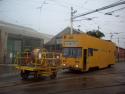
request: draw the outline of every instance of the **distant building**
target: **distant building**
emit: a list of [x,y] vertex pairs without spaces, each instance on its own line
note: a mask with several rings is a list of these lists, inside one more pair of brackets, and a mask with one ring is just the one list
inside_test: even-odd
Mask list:
[[21,52],[25,50],[25,49],[29,49],[31,50],[35,48],[39,48],[43,47],[44,42],[44,38],[47,43],[48,39],[46,35],[47,34],[43,34],[36,31],[30,28],[25,27],[12,24],[0,21],[0,63],[14,63],[14,60],[16,52]]
[[[49,41],[45,44],[45,48],[49,51],[53,51],[60,52],[62,51],[62,37],[65,35],[70,34],[70,27],[68,27],[66,28],[56,35]],[[73,32],[73,34],[78,34],[83,33],[85,32],[82,32],[79,30],[74,29]]]
[[[123,48],[119,47],[119,48],[117,46],[117,52],[116,50],[117,53],[116,54],[117,60],[121,61],[125,61],[125,48]],[[118,51],[119,49],[119,54],[118,55]]]

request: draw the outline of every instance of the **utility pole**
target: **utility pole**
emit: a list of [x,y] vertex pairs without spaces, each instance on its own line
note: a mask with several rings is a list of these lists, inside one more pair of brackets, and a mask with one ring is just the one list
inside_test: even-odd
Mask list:
[[45,2],[47,1],[46,0],[44,0],[39,7],[36,8],[40,10],[39,21],[39,28],[38,26],[39,32],[41,30],[40,26],[41,22],[41,15],[42,9],[45,4],[49,4]]
[[71,7],[71,14],[70,21],[71,29],[70,33],[72,36],[73,30],[73,7]]
[[37,8],[40,10],[39,18],[38,22],[39,21],[38,25],[39,24],[38,28],[40,32],[40,28],[41,20],[41,12],[43,7],[42,3],[40,7]]
[[78,10],[74,10],[72,6],[71,8],[71,11],[70,22],[71,27],[70,34],[73,34],[73,19],[74,15],[77,11]]
[[[119,63],[119,37],[118,35],[117,42],[117,57]],[[110,39],[112,42],[112,38],[114,35],[115,34],[117,35],[121,33],[119,31],[119,33],[109,33],[111,34]]]
[[[117,59],[119,63],[120,59],[119,54],[120,56],[119,51],[120,51],[119,46],[120,40],[119,42],[119,37],[118,35],[117,41]],[[110,32],[109,34],[111,34],[110,39],[112,42],[112,36],[113,38],[114,34],[119,35],[121,32],[115,33]]]

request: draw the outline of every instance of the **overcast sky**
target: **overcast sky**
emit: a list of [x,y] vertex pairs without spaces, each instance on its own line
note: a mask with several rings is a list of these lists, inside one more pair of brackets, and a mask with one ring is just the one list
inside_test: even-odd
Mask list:
[[[36,30],[47,34],[54,35],[58,33],[62,30],[68,26],[70,26],[70,20],[69,22],[70,14],[70,7],[73,6],[74,10],[78,10],[77,11],[76,15],[95,9],[111,4],[120,0],[4,0],[0,0],[0,20],[7,22],[25,26],[30,27]],[[78,28],[83,31],[85,32],[89,30],[97,29],[98,25],[100,27],[100,31],[101,31],[106,35],[106,39],[110,39],[110,32],[121,32],[119,35],[114,35],[113,37],[113,41],[117,41],[118,36],[120,37],[120,46],[125,47],[125,23],[125,9],[123,10],[117,11],[112,14],[114,15],[103,15],[107,12],[108,12],[121,8],[125,7],[125,3],[124,5],[117,6],[100,12],[91,14],[77,19],[84,19],[85,17],[89,18],[94,17],[92,21],[85,20],[77,22],[74,22],[74,28]],[[40,14],[40,8],[42,5],[41,12]],[[121,1],[125,1],[123,0],[121,0]],[[77,26],[81,25],[80,26],[80,27]]]

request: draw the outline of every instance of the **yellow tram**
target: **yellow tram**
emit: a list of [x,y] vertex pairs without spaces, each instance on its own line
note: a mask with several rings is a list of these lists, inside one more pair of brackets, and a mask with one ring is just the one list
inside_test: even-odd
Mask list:
[[113,42],[100,39],[90,36],[86,34],[73,34],[71,35],[67,35],[63,36],[62,45],[63,45],[62,62],[62,67],[65,69],[79,70],[83,72],[83,71],[87,71],[91,68],[99,68],[99,69],[107,67],[112,65],[115,64],[115,54],[116,46]]

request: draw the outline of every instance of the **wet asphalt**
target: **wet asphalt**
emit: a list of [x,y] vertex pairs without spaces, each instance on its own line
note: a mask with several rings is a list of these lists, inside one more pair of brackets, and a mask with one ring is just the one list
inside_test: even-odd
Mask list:
[[21,80],[19,73],[13,66],[6,66],[0,65],[0,94],[11,94],[9,93],[16,94],[125,94],[125,62],[121,62],[123,63],[118,63],[109,68],[105,68],[105,69],[91,71],[83,73],[77,72],[73,72],[66,70],[61,70],[59,71],[56,79],[51,79],[49,78],[50,77],[44,78],[35,79],[31,77],[29,80],[25,81]]

